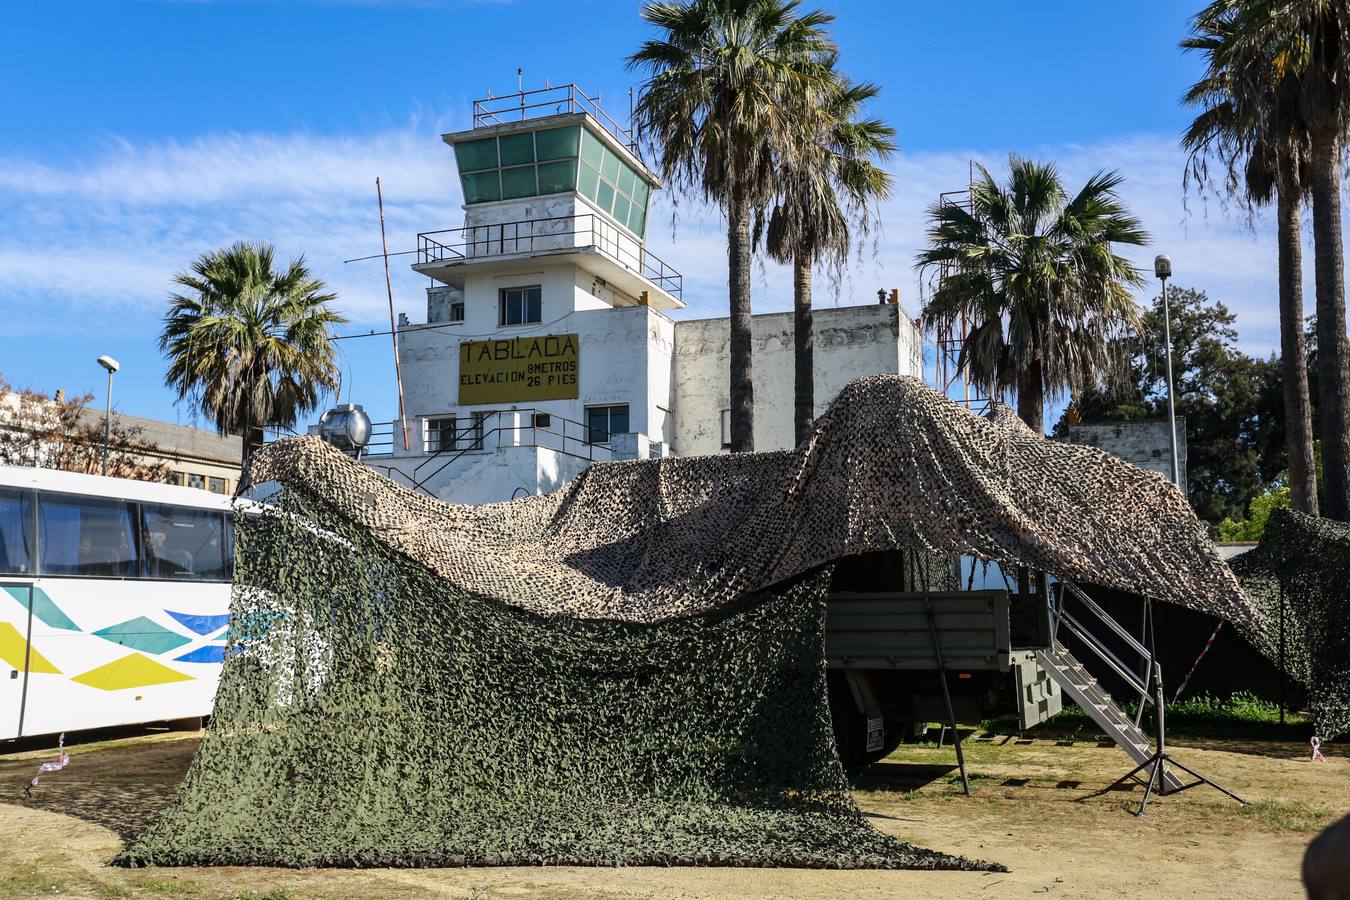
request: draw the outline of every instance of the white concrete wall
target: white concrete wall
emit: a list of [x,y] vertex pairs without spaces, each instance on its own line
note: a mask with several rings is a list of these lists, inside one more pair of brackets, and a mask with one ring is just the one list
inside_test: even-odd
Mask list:
[[[858,377],[875,374],[904,374],[922,378],[922,342],[914,322],[897,306],[882,304],[850,307],[819,307],[814,316],[815,408],[819,416],[846,384]],[[729,407],[729,318],[678,321],[675,328],[674,451],[678,456],[723,453],[721,411]],[[793,316],[791,312],[754,315],[752,360],[755,401],[755,450],[783,449],[793,447]]]

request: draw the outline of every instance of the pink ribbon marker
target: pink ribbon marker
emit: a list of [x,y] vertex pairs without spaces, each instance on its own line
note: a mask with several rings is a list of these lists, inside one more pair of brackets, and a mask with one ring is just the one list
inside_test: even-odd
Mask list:
[[1311,749],[1311,760],[1326,762],[1326,758],[1322,753],[1320,749],[1320,738],[1315,735],[1310,738]]
[[32,788],[38,785],[40,777],[46,773],[59,771],[65,767],[69,761],[69,754],[64,747],[64,733],[61,733],[58,743],[59,752],[57,761],[42,763],[37,774],[25,788],[25,795],[31,795]]

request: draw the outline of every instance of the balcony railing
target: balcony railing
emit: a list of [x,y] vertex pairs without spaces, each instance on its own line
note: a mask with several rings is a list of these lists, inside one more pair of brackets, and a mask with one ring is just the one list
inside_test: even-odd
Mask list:
[[473,127],[477,128],[567,113],[585,112],[636,154],[637,144],[631,129],[621,126],[599,107],[600,95],[589,96],[575,84],[564,85],[475,100],[473,104]]
[[532,219],[481,225],[418,234],[417,261],[418,265],[451,264],[509,255],[551,251],[564,251],[594,248],[629,270],[640,275],[675,297],[682,296],[682,275],[662,260],[649,252],[638,238],[598,214],[585,213],[575,215]]

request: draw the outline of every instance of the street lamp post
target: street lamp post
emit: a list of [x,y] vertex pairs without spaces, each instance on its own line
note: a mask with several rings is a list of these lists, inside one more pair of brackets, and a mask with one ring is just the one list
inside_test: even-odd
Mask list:
[[120,366],[117,360],[105,354],[97,359],[98,364],[108,372],[108,379],[105,418],[105,443],[102,466],[102,474],[106,476],[108,472],[108,468],[110,452],[111,424],[111,407],[112,375],[119,370]]
[[1172,480],[1177,487],[1181,489],[1175,410],[1172,360],[1172,342],[1170,332],[1170,310],[1167,287],[1167,280],[1172,274],[1171,259],[1165,255],[1157,255],[1154,262],[1155,276],[1161,281],[1164,318],[1165,344],[1165,364],[1168,410],[1169,435],[1171,454]]

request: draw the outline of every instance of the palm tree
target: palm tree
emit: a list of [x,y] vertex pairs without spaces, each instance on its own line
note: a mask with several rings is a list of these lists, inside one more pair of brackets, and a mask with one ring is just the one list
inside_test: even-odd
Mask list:
[[1311,404],[1307,371],[1302,287],[1301,202],[1308,183],[1309,135],[1301,111],[1295,75],[1272,55],[1234,56],[1235,17],[1230,8],[1216,15],[1198,17],[1182,48],[1203,52],[1208,65],[1204,77],[1183,94],[1183,102],[1202,109],[1182,137],[1182,145],[1189,153],[1186,180],[1209,181],[1209,160],[1218,161],[1227,193],[1254,207],[1268,205],[1274,196],[1277,212],[1282,381],[1290,495],[1293,509],[1317,516],[1318,510]]
[[[1350,7],[1342,0],[1216,0],[1199,15],[1204,20],[1231,18],[1230,57],[1233,68],[1258,70],[1262,60],[1274,60],[1280,72],[1291,77],[1310,142],[1310,192],[1312,197],[1318,354],[1319,428],[1322,446],[1324,515],[1342,521],[1350,521],[1350,342],[1347,338],[1340,186],[1344,141],[1350,125]],[[1276,118],[1258,119],[1260,137],[1277,140],[1282,123]]]
[[656,147],[661,175],[677,188],[721,205],[727,215],[729,272],[731,451],[753,451],[753,395],[751,345],[751,224],[757,210],[766,207],[774,189],[773,167],[791,159],[803,121],[810,121],[832,82],[828,64],[834,49],[823,29],[834,17],[819,11],[798,14],[799,0],[687,0],[683,2],[650,2],[643,7],[642,18],[663,31],[659,38],[647,41],[628,60],[628,67],[645,69],[649,73],[635,110],[635,121],[644,138]]
[[894,150],[894,130],[879,120],[860,118],[861,106],[880,92],[876,85],[855,83],[837,75],[814,129],[803,128],[799,134],[800,148],[777,169],[777,201],[768,218],[766,244],[770,257],[793,266],[794,308],[794,429],[796,443],[805,440],[814,425],[814,383],[812,293],[813,265],[821,260],[842,267],[851,247],[851,223],[865,234],[875,217],[875,203],[890,196],[892,177],[872,161],[887,158]]
[[323,392],[337,388],[339,373],[328,329],[347,320],[328,306],[336,298],[309,270],[301,257],[279,272],[274,267],[274,250],[270,245],[240,243],[201,256],[173,280],[187,292],[172,295],[159,344],[170,360],[165,383],[212,420],[221,434],[242,434],[245,457],[264,443],[264,426],[293,427],[299,416],[317,408]]
[[1032,429],[1044,434],[1044,400],[1067,389],[1074,392],[1123,374],[1128,359],[1121,336],[1139,327],[1140,315],[1129,289],[1144,285],[1139,270],[1112,250],[1115,244],[1144,245],[1148,237],[1115,193],[1122,180],[1115,172],[1097,172],[1074,197],[1068,197],[1056,167],[1015,157],[1010,158],[1008,185],[1001,188],[983,165],[971,186],[969,207],[943,202],[930,207],[929,248],[917,257],[921,272],[937,267],[944,273],[922,310],[922,321],[930,331],[943,332],[965,318],[974,323],[960,351],[958,366],[968,379],[993,397],[1016,391],[1018,414]]

